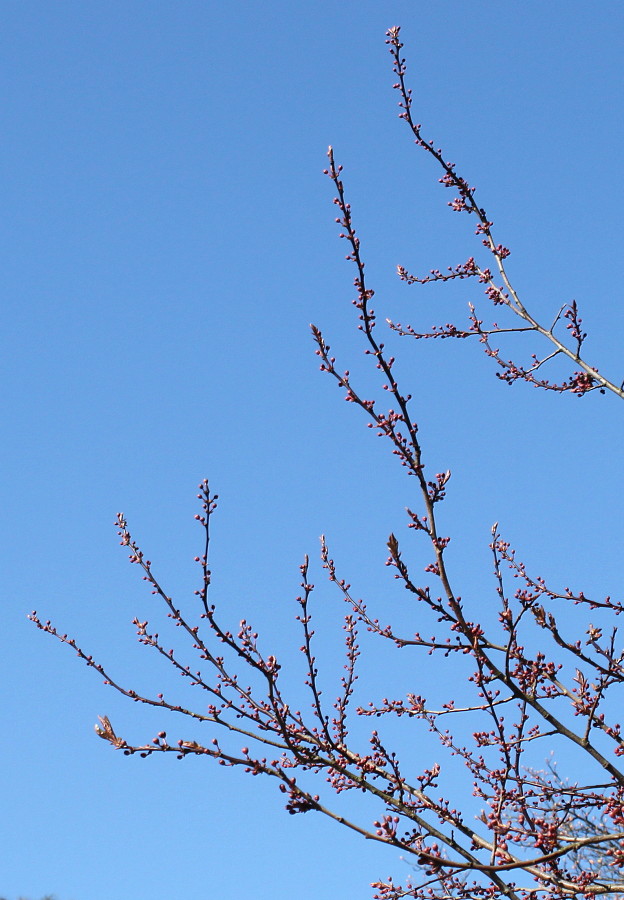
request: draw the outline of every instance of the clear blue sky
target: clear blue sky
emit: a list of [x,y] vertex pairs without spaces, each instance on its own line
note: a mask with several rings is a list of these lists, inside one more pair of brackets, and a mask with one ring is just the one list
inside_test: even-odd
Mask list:
[[[321,325],[345,367],[360,371],[361,358],[350,305],[352,275],[337,239],[330,183],[322,175],[327,145],[333,143],[345,175],[381,316],[425,325],[459,319],[475,289],[413,293],[395,280],[397,262],[419,271],[459,263],[477,249],[467,220],[449,213],[436,170],[416,151],[398,119],[384,29],[401,23],[419,120],[471,181],[513,253],[509,268],[523,297],[546,319],[575,297],[591,335],[587,356],[615,380],[622,378],[622,63],[624,14],[620,2],[373,2],[89,0],[5,0],[1,16],[0,279],[3,312],[2,567],[3,626],[0,772],[4,833],[0,871],[0,896],[37,899],[50,891],[60,900],[161,900],[367,897],[371,879],[406,872],[391,850],[372,848],[312,816],[289,817],[274,786],[198,761],[126,759],[93,735],[95,716],[106,713],[132,741],[150,740],[162,721],[117,697],[67,651],[25,621],[31,608],[52,619],[134,686],[157,692],[169,675],[133,638],[132,617],[152,618],[151,599],[117,542],[112,519],[122,509],[173,594],[190,596],[200,535],[194,521],[196,483],[206,474],[222,497],[214,535],[214,597],[232,624],[244,615],[258,623],[266,646],[297,646],[294,603],[302,554],[315,555],[323,531],[345,576],[382,611],[398,603],[384,560],[388,532],[404,533],[404,506],[417,502],[390,455],[319,371],[307,325]],[[454,470],[444,519],[455,539],[449,560],[466,596],[480,602],[490,569],[486,546],[494,520],[535,570],[557,582],[600,592],[621,592],[621,412],[614,397],[546,397],[527,387],[501,385],[478,348],[403,344],[401,370],[417,398],[427,459],[433,471]],[[418,669],[403,689],[418,691],[433,675]],[[320,651],[335,652],[329,626],[320,637]],[[326,608],[339,610],[339,598],[326,591]]]

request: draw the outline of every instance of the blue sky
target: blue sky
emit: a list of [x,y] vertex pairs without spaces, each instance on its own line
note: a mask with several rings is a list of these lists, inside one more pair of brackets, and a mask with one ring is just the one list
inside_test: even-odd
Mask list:
[[[152,617],[151,600],[114,536],[113,517],[121,509],[172,593],[191,595],[200,536],[194,521],[196,482],[208,475],[221,498],[214,536],[214,597],[233,624],[245,615],[290,658],[301,556],[316,556],[321,532],[355,591],[410,620],[383,565],[387,534],[404,528],[412,487],[319,370],[307,326],[320,325],[344,366],[368,379],[353,323],[351,273],[335,231],[331,184],[322,176],[327,145],[333,143],[347,186],[381,316],[422,325],[459,320],[475,288],[414,292],[396,281],[396,263],[418,271],[460,263],[477,249],[469,222],[449,212],[435,171],[398,120],[384,30],[401,23],[418,118],[478,190],[502,241],[511,248],[510,273],[528,304],[546,319],[575,297],[590,335],[586,355],[614,380],[622,380],[621,209],[623,6],[559,0],[521,3],[305,2],[83,2],[3,2],[1,50],[0,226],[4,405],[2,452],[3,603],[2,804],[5,824],[0,894],[11,900],[53,892],[59,900],[279,897],[366,897],[370,880],[406,871],[393,852],[371,847],[310,816],[289,817],[274,786],[198,761],[127,759],[96,739],[92,724],[104,713],[131,740],[147,740],[161,727],[176,729],[117,697],[65,649],[35,630],[25,617],[34,608],[134,685],[156,693],[168,673],[134,641],[131,619]],[[477,347],[400,343],[400,372],[415,394],[430,469],[454,473],[444,511],[454,543],[449,565],[478,605],[489,576],[488,530],[495,519],[533,569],[555,582],[607,594],[621,592],[621,517],[616,478],[621,468],[622,420],[614,397],[545,397],[529,387],[501,385]],[[332,659],[339,598],[325,591],[319,649]],[[418,669],[405,691],[433,675]],[[435,681],[452,684],[454,673],[435,672]],[[373,692],[382,676],[367,672]]]

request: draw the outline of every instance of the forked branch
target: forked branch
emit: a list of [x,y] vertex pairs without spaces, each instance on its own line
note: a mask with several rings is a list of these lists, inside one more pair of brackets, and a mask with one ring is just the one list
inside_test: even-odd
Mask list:
[[[72,639],[32,613],[35,625],[68,646],[114,690],[140,704],[158,707],[210,734],[201,741],[194,732],[170,741],[164,729],[150,741],[134,743],[117,734],[107,716],[100,716],[96,734],[126,754],[201,756],[277,780],[290,814],[318,812],[371,841],[387,844],[412,861],[418,877],[401,886],[390,880],[373,884],[378,900],[470,900],[476,898],[519,900],[565,900],[624,894],[624,773],[619,763],[624,751],[617,699],[624,680],[624,656],[616,624],[623,601],[592,598],[579,591],[551,589],[542,578],[530,575],[495,526],[491,542],[494,576],[491,597],[470,596],[470,583],[459,593],[453,588],[445,560],[451,539],[439,522],[439,510],[449,488],[450,470],[428,474],[411,395],[397,383],[393,358],[380,338],[361,247],[339,167],[330,148],[327,174],[333,182],[339,223],[355,273],[355,307],[366,356],[378,377],[378,394],[369,398],[346,370],[340,370],[319,327],[311,326],[322,371],[330,375],[349,402],[363,411],[369,427],[386,440],[415,488],[407,512],[407,539],[389,535],[387,564],[410,604],[415,628],[404,634],[379,618],[339,574],[324,538],[321,547],[321,566],[345,603],[343,672],[334,704],[328,704],[321,690],[312,619],[314,592],[307,556],[301,566],[301,592],[294,605],[301,630],[302,680],[308,703],[302,712],[292,700],[293,685],[284,685],[278,656],[266,653],[253,626],[243,619],[235,633],[227,629],[210,599],[209,527],[217,504],[205,480],[200,486],[201,511],[195,516],[204,532],[195,613],[185,613],[161,584],[120,514],[116,523],[120,540],[183,640],[183,649],[171,649],[136,616],[134,620],[139,642],[167,661],[186,684],[203,693],[199,713],[177,698],[141,693],[121,684]],[[575,301],[561,308],[550,328],[541,326],[514,291],[504,265],[510,251],[494,240],[491,221],[475,199],[475,191],[415,125],[398,27],[387,32],[401,99],[401,114],[418,143],[442,169],[441,183],[457,191],[451,208],[474,216],[483,245],[494,261],[495,275],[472,258],[456,267],[417,278],[400,267],[399,276],[409,284],[477,279],[490,300],[520,318],[521,326],[484,328],[472,306],[467,329],[445,324],[427,333],[391,323],[392,330],[418,338],[478,338],[507,383],[520,379],[553,391],[624,393],[581,357],[585,335]],[[411,654],[413,672],[450,665],[466,677],[466,699],[427,700],[427,686],[415,673],[398,698],[380,686],[380,696],[359,698],[358,676],[364,659],[359,630],[389,653]],[[524,367],[503,359],[491,342],[496,335],[537,332],[555,349]],[[439,759],[402,758],[381,734],[388,720],[402,719],[416,748],[418,727],[430,733],[439,743]],[[579,368],[564,382],[554,385],[540,375],[542,366],[559,355]],[[567,780],[539,765],[554,743],[567,750],[571,771]],[[409,537],[423,541],[429,557],[423,572],[414,573]],[[569,607],[592,616],[580,637],[569,633]],[[463,792],[451,770],[459,761],[466,777]],[[380,724],[363,739],[360,733],[372,717]],[[566,320],[569,343],[554,332]],[[497,604],[498,621],[482,613]],[[517,587],[508,590],[508,573]]]

